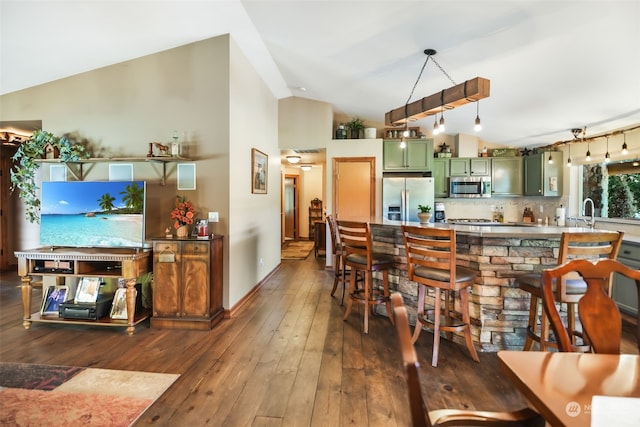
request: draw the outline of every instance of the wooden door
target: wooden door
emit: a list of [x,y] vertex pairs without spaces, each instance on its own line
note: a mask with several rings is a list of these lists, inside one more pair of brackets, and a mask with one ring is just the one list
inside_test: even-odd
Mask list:
[[285,239],[296,239],[298,236],[298,205],[298,193],[297,176],[293,175],[286,175],[284,182],[284,204],[283,208],[284,212],[284,235]]
[[184,242],[182,250],[182,292],[181,315],[184,317],[208,317],[210,304],[209,297],[209,241],[205,242]]
[[374,157],[360,157],[356,158],[333,158],[333,211],[336,218],[341,219],[346,219],[367,220],[375,215],[375,174],[376,166]]
[[155,241],[153,247],[153,257],[154,261],[153,274],[154,287],[153,288],[153,315],[173,317],[179,316],[180,295],[180,282],[181,278],[180,269],[180,254],[179,243],[175,242],[159,241]]

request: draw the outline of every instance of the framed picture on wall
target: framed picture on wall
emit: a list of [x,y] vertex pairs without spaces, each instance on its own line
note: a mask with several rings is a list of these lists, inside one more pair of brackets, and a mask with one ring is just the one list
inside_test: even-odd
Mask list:
[[268,161],[268,156],[264,153],[252,147],[252,174],[251,178],[252,186],[252,193],[257,194],[267,194]]

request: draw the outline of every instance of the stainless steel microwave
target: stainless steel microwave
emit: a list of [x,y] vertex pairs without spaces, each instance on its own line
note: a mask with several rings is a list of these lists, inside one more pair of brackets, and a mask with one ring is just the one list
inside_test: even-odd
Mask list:
[[491,197],[491,178],[487,176],[472,176],[468,177],[450,177],[449,196],[452,198],[474,198]]

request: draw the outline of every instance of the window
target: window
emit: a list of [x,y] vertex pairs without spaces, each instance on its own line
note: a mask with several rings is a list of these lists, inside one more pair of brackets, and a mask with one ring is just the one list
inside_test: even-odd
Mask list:
[[[595,216],[607,218],[640,219],[640,161],[626,161],[624,162],[592,164],[583,166],[583,197],[590,198],[594,201],[595,211]],[[591,212],[585,212],[589,216]]]

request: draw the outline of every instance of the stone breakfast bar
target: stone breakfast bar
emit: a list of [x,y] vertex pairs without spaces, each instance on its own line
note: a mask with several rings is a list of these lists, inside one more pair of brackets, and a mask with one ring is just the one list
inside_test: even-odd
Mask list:
[[[426,227],[451,228],[456,229],[457,263],[478,272],[470,296],[470,312],[472,323],[472,337],[481,351],[493,352],[504,349],[521,350],[526,337],[530,294],[521,291],[515,284],[515,277],[521,274],[539,272],[556,264],[558,255],[560,238],[563,232],[591,232],[591,228],[577,228],[510,224],[479,225],[430,224]],[[390,288],[402,293],[413,324],[415,317],[417,294],[417,285],[407,279],[407,267],[401,225],[420,225],[417,223],[383,220],[370,221],[375,250],[395,255],[397,267],[389,272]],[[427,296],[427,303],[432,305],[433,297],[430,292]],[[455,336],[454,340],[462,343],[462,336]]]

